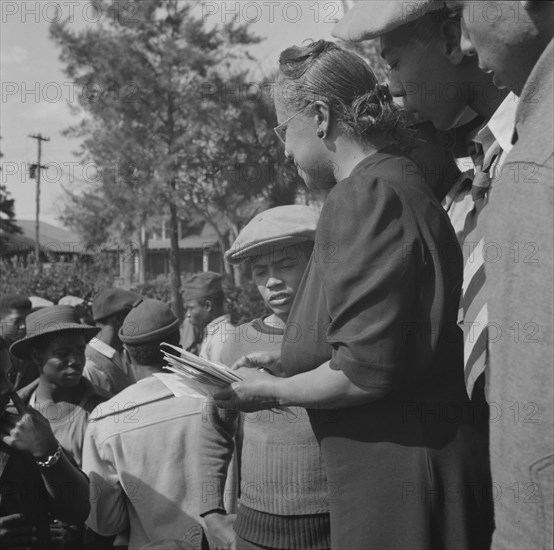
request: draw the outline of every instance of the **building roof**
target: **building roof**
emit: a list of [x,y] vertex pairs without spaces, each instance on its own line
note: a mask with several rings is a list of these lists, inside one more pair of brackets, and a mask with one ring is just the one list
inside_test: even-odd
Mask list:
[[[84,242],[77,233],[41,221],[39,224],[39,241],[42,249],[45,253],[64,254],[88,254],[92,251],[87,250],[87,243]],[[16,223],[22,230],[22,234],[8,234],[2,231],[3,253],[8,254],[30,252],[35,250],[35,220],[17,220]]]

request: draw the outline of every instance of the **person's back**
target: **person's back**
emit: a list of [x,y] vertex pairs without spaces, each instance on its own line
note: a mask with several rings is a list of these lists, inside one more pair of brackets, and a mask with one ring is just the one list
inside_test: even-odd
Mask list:
[[182,537],[191,518],[198,519],[198,508],[200,500],[200,489],[196,482],[198,478],[197,464],[194,456],[201,419],[201,400],[187,397],[177,398],[156,376],[150,376],[125,389],[117,396],[99,406],[92,414],[84,450],[84,469],[90,479],[91,485],[98,494],[98,502],[94,504],[88,522],[91,528],[105,535],[114,535],[129,531],[129,549],[140,548],[143,544],[160,539]]
[[119,337],[125,346],[139,381],[95,409],[91,415],[83,449],[83,469],[88,475],[96,496],[91,501],[91,511],[87,524],[95,531],[106,536],[118,535],[116,542],[128,541],[129,550],[134,550],[155,540],[183,538],[189,528],[198,529],[198,510],[200,499],[198,467],[197,437],[201,422],[201,400],[188,397],[176,397],[163,381],[172,380],[176,375],[162,373],[164,360],[160,348],[162,342],[177,344],[179,340],[179,321],[165,304],[157,300],[145,299],[136,303],[126,318],[119,332]]

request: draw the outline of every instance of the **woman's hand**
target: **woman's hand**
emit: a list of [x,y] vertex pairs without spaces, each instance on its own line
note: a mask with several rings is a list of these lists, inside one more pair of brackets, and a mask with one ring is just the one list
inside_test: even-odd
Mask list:
[[276,395],[276,386],[279,382],[278,378],[260,370],[251,368],[241,368],[235,369],[237,374],[244,380],[237,382],[217,392],[213,397],[217,406],[224,409],[241,410],[247,412],[252,412],[265,409],[270,409],[279,405]]
[[285,374],[282,368],[280,350],[276,351],[270,352],[255,352],[242,357],[231,366],[231,369],[236,370],[246,368],[255,368],[259,370],[266,370],[275,376],[281,377],[285,377]]

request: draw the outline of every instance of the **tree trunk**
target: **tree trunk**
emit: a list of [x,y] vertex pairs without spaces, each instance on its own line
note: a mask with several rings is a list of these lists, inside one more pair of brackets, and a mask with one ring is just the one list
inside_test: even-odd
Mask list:
[[138,244],[139,266],[139,284],[143,284],[146,282],[147,262],[148,240],[148,236],[145,231],[145,237],[143,242],[142,235],[143,232],[141,227],[138,232]]
[[[181,285],[180,274],[180,269],[178,223],[177,208],[175,202],[172,200],[169,205],[170,217],[170,270],[172,293],[172,299],[174,306],[174,311],[181,322],[184,320],[184,309],[180,289]],[[170,187],[174,188],[173,182]]]

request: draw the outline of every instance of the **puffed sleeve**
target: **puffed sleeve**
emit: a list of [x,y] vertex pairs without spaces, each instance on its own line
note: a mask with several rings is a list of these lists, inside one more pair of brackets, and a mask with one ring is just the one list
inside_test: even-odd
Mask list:
[[405,374],[409,353],[406,345],[406,329],[412,321],[416,290],[419,253],[414,253],[420,245],[412,223],[406,221],[409,209],[395,187],[378,178],[357,177],[347,179],[337,185],[329,196],[321,213],[314,258],[321,280],[331,322],[327,334],[327,340],[333,347],[331,368],[342,371],[355,384],[363,389],[380,388],[392,388],[401,382]]

